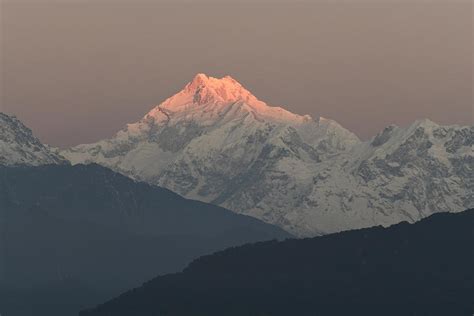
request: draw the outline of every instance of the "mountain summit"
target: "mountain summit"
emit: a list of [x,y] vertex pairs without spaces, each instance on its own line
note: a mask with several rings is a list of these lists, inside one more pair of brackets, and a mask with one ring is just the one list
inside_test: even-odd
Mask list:
[[204,74],[197,74],[192,81],[187,84],[184,89],[164,102],[162,106],[172,109],[184,105],[188,105],[192,104],[197,105],[202,105],[210,103],[230,103],[240,101],[251,103],[258,102],[258,100],[252,94],[236,81],[229,76],[224,77],[220,79],[208,76]]
[[470,175],[474,167],[474,127],[440,126],[428,120],[418,121],[408,128],[390,126],[370,141],[362,142],[355,135],[332,120],[295,114],[279,107],[273,107],[258,99],[229,75],[219,79],[199,74],[179,92],[155,107],[138,122],[128,125],[114,137],[94,144],[79,145],[61,153],[73,163],[98,163],[136,179],[165,187],[186,197],[216,204],[279,226],[296,235],[311,236],[376,225],[388,225],[405,220],[413,222],[439,211],[459,211],[474,207],[473,198],[474,187]]
[[202,74],[197,74],[192,81],[187,84],[180,92],[169,98],[149,112],[144,119],[153,119],[160,122],[171,119],[182,120],[191,120],[205,124],[211,124],[223,118],[232,119],[248,115],[251,115],[254,119],[293,123],[304,123],[313,119],[308,116],[302,116],[294,114],[282,108],[270,106],[261,101],[229,75],[219,79]]
[[226,76],[220,79],[208,76],[201,73],[196,75],[192,81],[187,85],[181,93],[183,94],[192,95],[194,104],[204,104],[212,102],[222,102],[227,103],[241,101],[249,103],[254,103],[258,102],[257,98],[254,96],[239,83],[230,76]]

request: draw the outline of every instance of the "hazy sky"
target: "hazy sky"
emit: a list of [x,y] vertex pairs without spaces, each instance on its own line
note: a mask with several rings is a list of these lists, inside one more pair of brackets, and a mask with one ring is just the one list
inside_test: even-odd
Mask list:
[[429,1],[413,0],[367,1],[349,0],[256,2],[244,1],[158,1],[66,0],[44,1],[1,0],[1,111],[16,115],[31,127],[42,140],[53,145],[64,146],[94,141],[112,135],[127,123],[137,121],[151,108],[179,90],[199,71],[214,76],[231,75],[261,99],[272,105],[280,105],[296,113],[332,118],[363,138],[368,138],[389,124],[406,125],[418,118],[427,117],[443,124],[473,124],[473,1]]

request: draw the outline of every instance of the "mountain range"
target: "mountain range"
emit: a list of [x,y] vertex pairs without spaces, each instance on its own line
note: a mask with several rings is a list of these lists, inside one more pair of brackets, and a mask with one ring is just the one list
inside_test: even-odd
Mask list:
[[403,222],[387,228],[375,227],[339,233],[307,239],[295,239],[258,243],[229,249],[195,260],[183,272],[159,277],[108,302],[80,314],[82,316],[130,315],[207,316],[256,316],[265,315],[278,316],[297,315],[302,316],[329,315],[471,315],[474,311],[474,228],[474,209],[455,214],[447,213],[435,214],[414,224]]
[[278,226],[297,236],[312,236],[377,225],[389,225],[402,221],[414,222],[434,213],[446,211],[455,212],[474,207],[474,126],[441,126],[427,119],[417,121],[407,128],[390,125],[369,141],[364,141],[332,120],[294,114],[282,108],[270,106],[257,98],[234,79],[228,76],[218,79],[199,73],[184,89],[155,107],[138,122],[128,125],[113,137],[93,144],[81,145],[59,152],[72,163],[98,163],[137,180],[165,187],[185,197],[222,206],[240,214],[248,215]]
[[[266,105],[230,76],[218,79],[199,73],[184,89],[154,108],[138,122],[129,125],[110,139],[62,150],[41,143],[25,125],[15,117],[0,113],[0,313],[15,316],[43,315],[66,316],[108,299],[157,275],[163,275],[86,314],[96,315],[145,314],[151,311],[173,315],[192,315],[201,311],[208,315],[267,315],[310,314],[317,310],[329,315],[335,304],[345,301],[345,313],[373,304],[372,297],[383,309],[404,314],[411,307],[415,313],[426,310],[428,302],[436,302],[429,311],[470,311],[467,296],[472,293],[472,250],[466,249],[466,243],[472,243],[472,211],[455,214],[434,214],[446,212],[456,213],[474,207],[474,126],[441,126],[429,120],[420,120],[407,127],[389,126],[371,139],[364,141],[332,120],[294,114],[282,108]],[[249,242],[328,234],[321,238],[262,243],[231,249],[198,259],[181,273],[177,273],[196,257]],[[388,228],[357,229],[380,225]],[[396,304],[396,299],[403,299],[407,304]],[[387,295],[380,294],[379,288],[387,289]]]

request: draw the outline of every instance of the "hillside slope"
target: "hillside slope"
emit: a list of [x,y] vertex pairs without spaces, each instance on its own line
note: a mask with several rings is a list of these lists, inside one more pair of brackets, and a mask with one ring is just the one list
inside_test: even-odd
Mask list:
[[[64,294],[60,289],[70,289],[70,296],[66,295],[59,304],[54,294],[38,305],[45,308],[43,315],[72,315],[84,304],[97,303],[130,287],[137,286],[153,276],[178,271],[194,258],[231,246],[257,241],[291,236],[279,228],[266,224],[250,217],[239,215],[216,206],[197,201],[187,200],[168,190],[135,181],[98,165],[49,165],[38,167],[0,167],[0,291],[10,291],[11,296],[4,294],[0,297],[1,312],[6,314],[6,304],[10,306],[8,310],[23,310],[32,302],[22,298],[28,292],[47,293],[52,288],[51,292]],[[76,303],[66,308],[69,312],[58,312],[69,299]],[[82,301],[81,296],[98,298],[93,301]],[[11,306],[15,300],[22,303]]]
[[131,315],[205,316],[218,315],[275,316],[304,315],[471,315],[474,311],[474,211],[469,210],[458,214],[445,213],[433,215],[415,224],[401,223],[388,228],[376,227],[339,233],[311,239],[263,242],[230,249],[197,259],[181,273],[168,275],[156,278],[146,284],[94,309],[82,312],[80,316]]

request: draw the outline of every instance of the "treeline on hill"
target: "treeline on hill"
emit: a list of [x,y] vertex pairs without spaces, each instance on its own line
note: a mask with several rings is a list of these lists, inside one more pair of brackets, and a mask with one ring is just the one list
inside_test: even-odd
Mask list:
[[436,214],[415,224],[401,223],[388,228],[377,227],[352,231],[310,239],[263,242],[230,249],[197,259],[181,273],[158,277],[148,283],[94,309],[82,312],[81,316],[129,315],[206,316],[225,316],[352,315],[471,315],[474,311],[474,209],[459,213],[444,213]]

